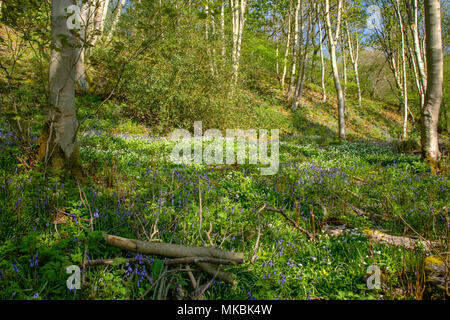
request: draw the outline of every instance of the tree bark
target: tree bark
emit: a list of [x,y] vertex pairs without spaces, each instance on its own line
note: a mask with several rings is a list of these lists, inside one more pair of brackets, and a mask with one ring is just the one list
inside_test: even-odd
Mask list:
[[290,2],[288,14],[288,29],[287,27],[288,34],[287,32],[286,48],[284,58],[284,62],[283,71],[281,79],[281,86],[283,90],[284,88],[286,75],[287,73],[287,64],[289,52],[290,43],[291,33],[291,14],[292,4],[292,0]]
[[297,3],[295,11],[294,20],[294,34],[292,54],[292,63],[290,77],[289,87],[287,97],[288,99],[292,96],[294,87],[294,82],[296,71],[297,53],[299,49],[299,42],[298,44],[299,36],[299,21],[301,18],[299,13],[302,6],[302,0],[298,0]]
[[362,101],[360,84],[359,77],[358,67],[359,53],[359,44],[358,35],[356,35],[356,45],[354,49],[353,44],[353,43],[349,28],[347,23],[347,29],[348,45],[351,61],[353,65],[354,69],[356,84],[357,82],[358,98],[359,105],[361,108],[362,104]]
[[85,48],[88,42],[87,36],[88,32],[89,8],[89,3],[85,2],[82,6],[80,11],[81,19],[81,27],[79,35],[80,37],[79,42],[79,46],[77,49],[76,73],[75,77],[77,85],[83,90],[89,90],[89,84],[86,79],[85,60]]
[[425,99],[425,104],[422,110],[421,123],[422,125],[421,134],[422,154],[423,158],[431,162],[440,160],[440,154],[438,142],[438,127],[439,113],[442,99],[443,89],[443,57],[441,27],[441,6],[439,0],[425,0],[425,14],[426,36],[427,71],[428,79],[427,89]]
[[403,84],[403,131],[402,138],[405,139],[407,138],[407,134],[408,112],[408,101],[407,78],[406,66],[405,51],[405,39],[403,21],[401,14],[400,5],[400,1],[396,0],[396,8],[397,16],[399,20],[399,24],[401,36],[401,56],[402,62]]
[[50,100],[48,120],[39,139],[38,160],[43,161],[55,169],[79,169],[79,158],[77,140],[78,123],[75,105],[75,75],[76,53],[76,39],[74,33],[68,29],[66,8],[76,3],[75,0],[53,0],[51,4],[51,38],[52,44],[51,57],[49,69],[49,80]]
[[225,1],[223,1],[221,5],[221,29],[220,27],[221,43],[222,47],[221,49],[221,53],[223,61],[225,61],[226,50],[225,37]]
[[129,239],[107,234],[103,234],[103,237],[108,245],[116,247],[130,251],[142,253],[142,254],[159,255],[175,258],[188,257],[208,257],[233,261],[237,263],[242,263],[244,260],[244,255],[243,253],[227,251],[222,250],[216,247],[205,247],[187,246],[178,244],[174,244],[142,241],[140,240]]
[[[107,37],[107,41],[108,43],[111,39],[113,35],[120,18],[123,8],[125,4],[125,0],[119,0],[118,6],[117,6],[111,26]],[[106,20],[106,15],[105,18]]]
[[338,9],[336,30],[334,36],[331,24],[330,9],[329,0],[325,0],[325,7],[326,27],[327,31],[329,48],[331,59],[331,64],[333,72],[333,76],[336,90],[337,94],[338,104],[338,131],[339,139],[345,139],[345,100],[339,77],[339,71],[337,61],[336,47],[339,36],[340,25],[341,21],[341,12],[343,0],[338,0]]
[[306,67],[308,59],[308,54],[310,39],[310,34],[311,36],[313,26],[311,14],[310,13],[308,14],[309,18],[309,24],[307,33],[306,42],[304,46],[304,51],[302,55],[302,62],[300,67],[301,67],[298,78],[297,84],[295,89],[294,96],[292,104],[292,109],[296,111],[298,104],[298,100],[301,97],[303,90],[305,79]]
[[96,34],[94,35],[93,40],[93,44],[95,44],[98,40],[98,39],[102,37],[107,14],[108,10],[109,2],[109,0],[92,0],[95,2],[95,6],[94,23],[94,29]]
[[413,38],[414,50],[415,60],[419,72],[421,89],[419,93],[421,95],[422,103],[421,107],[423,108],[424,102],[424,95],[426,91],[427,83],[427,78],[425,70],[425,66],[421,48],[418,27],[418,14],[419,16],[418,7],[418,0],[413,0],[415,1],[411,1],[413,13],[413,15],[410,19],[410,27]]
[[321,23],[319,20],[319,27],[320,43],[320,47],[321,67],[321,76],[322,96],[322,102],[325,103],[326,103],[327,99],[325,83],[325,65],[324,61],[323,42],[323,33]]
[[232,81],[234,88],[237,84],[241,50],[242,36],[246,19],[245,15],[246,11],[247,0],[231,0],[232,21],[233,39],[232,59],[233,69],[233,77]]

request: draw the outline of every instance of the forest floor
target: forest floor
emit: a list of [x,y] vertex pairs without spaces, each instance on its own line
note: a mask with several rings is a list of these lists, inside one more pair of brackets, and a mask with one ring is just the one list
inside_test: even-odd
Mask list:
[[[45,174],[42,168],[27,169],[20,160],[21,154],[4,122],[1,127],[0,216],[0,299],[188,299],[194,289],[187,272],[178,266],[165,266],[162,256],[143,256],[107,246],[101,236],[103,232],[128,238],[200,246],[204,244],[244,253],[245,263],[224,267],[237,277],[235,286],[216,279],[203,295],[203,299],[420,299],[441,298],[446,295],[430,280],[429,261],[441,266],[447,258],[449,222],[448,211],[450,182],[446,171],[438,172],[421,162],[413,144],[410,150],[404,150],[394,142],[400,127],[399,112],[365,100],[362,109],[352,102],[348,103],[348,140],[340,143],[336,138],[336,118],[333,100],[323,104],[313,88],[307,88],[306,98],[296,112],[289,111],[280,99],[265,113],[278,121],[273,127],[281,130],[279,171],[274,175],[262,176],[257,165],[179,165],[172,163],[170,156],[174,143],[165,137],[151,137],[145,127],[119,117],[104,116],[115,112],[114,106],[94,120],[86,121],[79,136],[81,157],[86,179],[82,184]],[[67,275],[65,267],[76,264],[82,268],[83,287],[71,292],[66,285]],[[413,239],[414,249],[373,240],[374,231]],[[369,289],[370,265],[381,269],[381,289]],[[87,260],[120,258],[138,258],[132,261],[117,260],[115,264],[83,267]],[[264,206],[279,210],[312,236],[298,230],[281,213],[260,209]],[[192,264],[194,274],[200,284],[205,284],[213,277],[196,271]],[[435,241],[441,244],[428,250],[423,240]],[[448,136],[442,139],[448,147]],[[201,210],[203,223],[199,226]]]

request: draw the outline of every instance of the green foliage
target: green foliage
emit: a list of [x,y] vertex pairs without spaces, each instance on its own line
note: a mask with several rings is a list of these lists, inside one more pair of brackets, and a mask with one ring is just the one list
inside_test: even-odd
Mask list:
[[[419,236],[443,242],[444,250],[448,251],[448,172],[437,174],[415,154],[418,138],[417,127],[412,130],[410,141],[396,142],[402,126],[397,95],[388,86],[390,71],[384,64],[385,57],[366,51],[361,52],[362,107],[356,100],[354,74],[350,72],[347,87],[347,142],[338,142],[334,85],[331,77],[326,77],[328,103],[321,103],[320,61],[316,55],[306,66],[307,80],[299,108],[292,112],[277,79],[276,68],[282,69],[286,36],[282,31],[269,37],[267,31],[276,25],[268,16],[276,7],[278,24],[289,8],[289,1],[252,1],[244,36],[237,88],[231,87],[230,12],[226,7],[226,37],[223,43],[218,30],[205,38],[206,12],[201,8],[178,2],[144,0],[129,7],[122,15],[110,43],[100,39],[97,45],[89,49],[88,70],[91,86],[89,92],[76,92],[76,106],[81,125],[78,136],[85,180],[81,183],[66,175],[49,171],[44,164],[35,163],[36,138],[41,132],[48,99],[46,78],[49,56],[48,3],[40,1],[9,1],[3,4],[1,23],[15,31],[10,38],[0,34],[2,72],[0,76],[1,108],[0,127],[0,299],[153,299],[161,295],[160,277],[167,280],[168,299],[176,299],[180,285],[186,292],[193,292],[187,273],[181,272],[165,275],[164,257],[134,254],[105,245],[102,232],[130,238],[202,246],[208,235],[213,245],[244,253],[247,263],[224,267],[237,276],[238,286],[234,287],[218,280],[205,293],[205,299],[402,299],[423,298],[423,260],[425,253],[371,242],[363,232],[367,229],[380,229],[395,235]],[[203,128],[281,129],[280,168],[274,176],[261,176],[258,166],[248,164],[235,166],[175,165],[169,157],[174,144],[165,137],[177,127],[192,130],[193,122],[203,120]],[[66,266],[75,265],[82,267],[83,285],[81,290],[68,291]],[[369,265],[381,266],[384,286],[381,290],[369,290],[365,284]],[[295,229],[277,212],[257,211],[264,204],[281,209],[300,226],[315,234],[316,242]],[[324,233],[325,225],[345,225],[351,232],[336,238]],[[439,129],[446,142],[448,95],[444,97]],[[115,259],[113,264],[83,267],[84,262],[99,259]],[[417,93],[410,96],[411,111],[419,114]],[[255,263],[249,263],[260,231]],[[218,29],[219,10],[217,6],[211,8]],[[351,12],[361,18],[363,8],[355,5]],[[202,225],[199,219],[199,193],[202,199]],[[4,49],[7,40],[13,44],[13,49]],[[279,53],[273,39],[279,35]],[[225,57],[221,55],[222,45],[226,47]],[[326,74],[331,71],[326,58]],[[19,135],[19,125],[27,128]],[[28,47],[19,46],[23,39]]]

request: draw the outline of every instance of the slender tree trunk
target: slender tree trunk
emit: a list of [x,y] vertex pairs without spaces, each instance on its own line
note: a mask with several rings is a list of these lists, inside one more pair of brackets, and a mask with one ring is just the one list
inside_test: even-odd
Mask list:
[[322,95],[322,102],[325,103],[326,103],[327,99],[325,81],[325,65],[324,61],[323,42],[323,33],[321,23],[319,19],[319,27],[320,43],[320,47],[321,67],[321,75]]
[[[216,66],[216,47],[215,40],[213,41],[212,52],[212,60],[213,70],[214,70],[213,74],[214,76],[217,71]],[[210,19],[211,27],[211,32],[213,39],[215,39],[216,31],[215,16],[210,14],[211,21]],[[212,1],[214,5],[214,0]]]
[[278,35],[276,35],[276,41],[275,39],[276,43],[276,71],[277,79],[279,79],[279,42]]
[[78,123],[75,105],[75,87],[76,39],[73,32],[69,31],[67,24],[67,17],[66,8],[71,5],[75,5],[75,0],[53,0],[51,3],[51,38],[52,43],[51,58],[49,68],[49,85],[50,93],[49,118],[39,139],[38,160],[43,161],[55,169],[61,169],[65,168],[70,169],[79,168],[79,158],[77,140]]
[[93,44],[95,44],[98,40],[98,39],[102,37],[104,28],[104,24],[106,19],[107,12],[108,10],[109,0],[92,0],[95,2],[94,29],[97,34],[93,36]]
[[418,26],[418,14],[419,16],[418,7],[418,0],[412,1],[413,8],[413,15],[412,19],[410,26],[413,37],[415,59],[417,63],[417,67],[419,72],[422,89],[422,94],[426,93],[427,82],[427,78],[425,70],[425,66],[421,48],[420,43],[419,33]]
[[359,77],[358,67],[359,53],[359,42],[358,35],[356,35],[356,46],[354,49],[352,39],[349,29],[348,24],[347,25],[347,31],[348,45],[351,61],[353,65],[354,69],[356,84],[357,84],[358,98],[359,105],[361,108],[362,104],[362,101],[360,84]]
[[107,38],[107,42],[111,41],[112,37],[114,33],[118,22],[119,22],[122,11],[125,4],[125,0],[119,0],[119,2],[115,12],[114,15],[112,22],[111,27],[108,34]]
[[345,40],[343,35],[342,42],[342,52],[343,70],[344,84],[343,88],[344,98],[346,98],[347,94],[347,85],[348,81],[347,72],[347,53],[345,47]]
[[339,74],[339,70],[337,62],[337,55],[336,50],[337,40],[339,37],[340,26],[341,20],[341,12],[343,0],[338,0],[338,11],[337,18],[335,35],[333,37],[333,32],[331,24],[330,9],[329,0],[325,0],[325,8],[326,26],[328,37],[329,48],[331,59],[331,64],[333,72],[333,76],[336,90],[337,94],[338,104],[338,111],[339,139],[345,139],[345,100],[342,88],[340,82]]
[[209,36],[210,18],[210,12],[208,4],[205,4],[205,11],[206,15],[205,24],[205,36],[207,49],[207,53],[210,64],[210,68],[212,76],[216,75],[215,74],[214,64],[213,59],[214,58],[212,54],[211,56],[211,52],[209,40]]
[[292,54],[292,64],[291,69],[289,86],[288,93],[287,95],[288,99],[292,96],[293,90],[295,88],[294,84],[294,80],[296,72],[297,53],[299,49],[299,43],[298,45],[299,35],[299,21],[301,18],[299,14],[300,10],[302,6],[302,0],[298,0],[297,3],[295,11],[294,22],[294,36]]
[[291,14],[292,4],[292,0],[290,2],[290,4],[288,14],[288,27],[287,31],[288,31],[286,43],[286,48],[284,58],[284,62],[283,71],[281,79],[281,86],[284,91],[285,79],[287,71],[287,64],[289,52],[290,43],[291,33]]
[[422,153],[423,158],[431,162],[440,160],[440,154],[438,142],[438,127],[439,113],[442,99],[443,89],[443,55],[442,46],[441,23],[441,6],[439,0],[425,0],[426,45],[428,70],[427,68],[428,81],[424,107],[422,111],[421,121],[422,125],[421,135]]
[[232,79],[233,85],[235,82],[235,78],[237,78],[237,73],[236,71],[238,62],[237,57],[237,46],[238,40],[239,22],[238,1],[239,0],[231,0],[230,2],[231,6],[232,20],[232,39],[233,43],[232,48],[232,55],[233,77],[233,81]]
[[97,5],[99,0],[88,0],[89,11],[88,11],[87,36],[88,40],[89,38],[89,46],[87,49],[88,53],[90,51],[90,47],[94,45],[95,40],[96,36],[94,30],[95,32],[95,26],[96,22],[95,22],[97,14]]
[[309,15],[309,25],[307,33],[306,42],[304,47],[304,51],[302,55],[301,71],[299,74],[297,83],[296,87],[292,104],[292,109],[295,110],[297,109],[298,101],[302,95],[305,79],[307,60],[308,62],[308,53],[310,40],[310,36],[312,32],[313,23],[312,22],[312,18],[310,14]]
[[234,88],[237,84],[240,58],[241,52],[242,36],[246,19],[246,12],[247,0],[231,0],[233,28],[233,48],[232,53],[233,73],[233,77],[232,81]]
[[407,134],[408,112],[408,102],[407,79],[406,65],[405,52],[405,42],[403,22],[400,9],[400,1],[396,0],[396,6],[397,16],[399,20],[400,31],[401,35],[401,55],[402,63],[403,71],[402,69],[403,77],[403,130],[403,134],[402,138],[405,139],[407,138]]
[[[238,44],[237,51],[238,63],[241,55],[242,37],[243,35],[244,27],[246,20],[246,12],[247,0],[241,0],[240,2],[240,6],[239,25],[239,29]],[[237,66],[236,73],[236,82],[237,80],[239,64],[239,62]]]
[[221,25],[220,32],[222,45],[221,52],[223,62],[225,62],[226,49],[225,36],[225,1],[223,1],[221,5]]
[[278,80],[279,78],[279,39],[277,21],[276,17],[274,13],[272,13],[272,18],[274,31],[274,35],[276,48],[276,74]]
[[89,84],[86,79],[85,60],[85,48],[88,42],[87,36],[89,13],[89,3],[83,3],[80,11],[81,21],[81,27],[79,35],[80,37],[79,42],[79,46],[76,51],[77,51],[77,57],[75,75],[76,82],[82,90],[89,90]]
[[419,71],[418,73],[415,55],[412,50],[410,46],[409,48],[408,46],[410,59],[412,63],[414,76],[416,86],[420,99],[420,109],[422,109],[424,105],[425,97],[425,92],[423,91],[423,87],[421,83],[420,76]]
[[109,5],[110,0],[104,0],[103,2],[102,9],[102,13],[101,17],[100,26],[99,30],[101,35],[103,35],[104,28],[107,16]]

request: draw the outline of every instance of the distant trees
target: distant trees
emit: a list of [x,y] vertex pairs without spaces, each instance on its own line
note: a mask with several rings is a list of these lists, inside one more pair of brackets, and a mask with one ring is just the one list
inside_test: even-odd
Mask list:
[[[415,119],[420,117],[420,129],[423,158],[439,160],[438,133],[437,128],[440,106],[443,96],[443,60],[440,1],[434,0],[325,0],[320,2],[309,0],[215,0],[180,2],[161,0],[156,1],[96,0],[65,0],[51,2],[51,27],[52,41],[49,68],[49,110],[48,121],[41,140],[40,158],[45,161],[68,162],[76,150],[76,132],[78,128],[74,103],[75,87],[86,91],[91,83],[87,70],[97,83],[96,75],[90,73],[90,63],[119,72],[117,60],[127,65],[126,61],[143,56],[155,39],[161,39],[161,48],[156,48],[147,62],[156,64],[163,59],[173,68],[160,67],[168,73],[160,84],[149,89],[154,91],[150,118],[176,111],[166,109],[163,92],[170,92],[169,96],[182,111],[185,103],[178,102],[172,95],[181,72],[189,63],[202,88],[219,87],[217,95],[222,95],[224,84],[231,92],[241,83],[261,84],[258,77],[262,74],[267,75],[265,85],[276,78],[292,111],[298,110],[302,94],[307,94],[309,89],[308,79],[322,89],[320,101],[337,101],[338,138],[346,139],[347,102],[352,108],[354,100],[362,108],[365,95],[373,98],[379,82],[383,82],[383,93],[388,91],[389,99],[381,97],[398,106],[402,121],[398,128],[400,137],[406,140],[411,132],[417,134]],[[8,2],[2,1],[2,19],[13,26],[23,14],[21,1],[12,0]],[[383,14],[380,24],[370,31],[366,23],[368,5],[377,5]],[[62,21],[71,15],[67,10],[70,6],[79,6],[81,24],[79,29],[69,30]],[[337,100],[332,100],[326,95],[332,80]],[[194,98],[185,74],[183,80],[189,93],[183,99]],[[262,45],[253,53],[252,41]],[[189,30],[189,40],[180,37]],[[48,34],[48,28],[44,26],[42,34]],[[133,90],[145,84],[140,81]],[[387,68],[381,64],[383,55]],[[91,90],[99,90],[99,86],[92,86]],[[136,91],[134,97],[142,97]]]
[[231,0],[232,24],[232,38],[233,42],[232,53],[233,77],[232,82],[235,87],[237,84],[241,53],[242,41],[242,37],[246,20],[247,0]]

